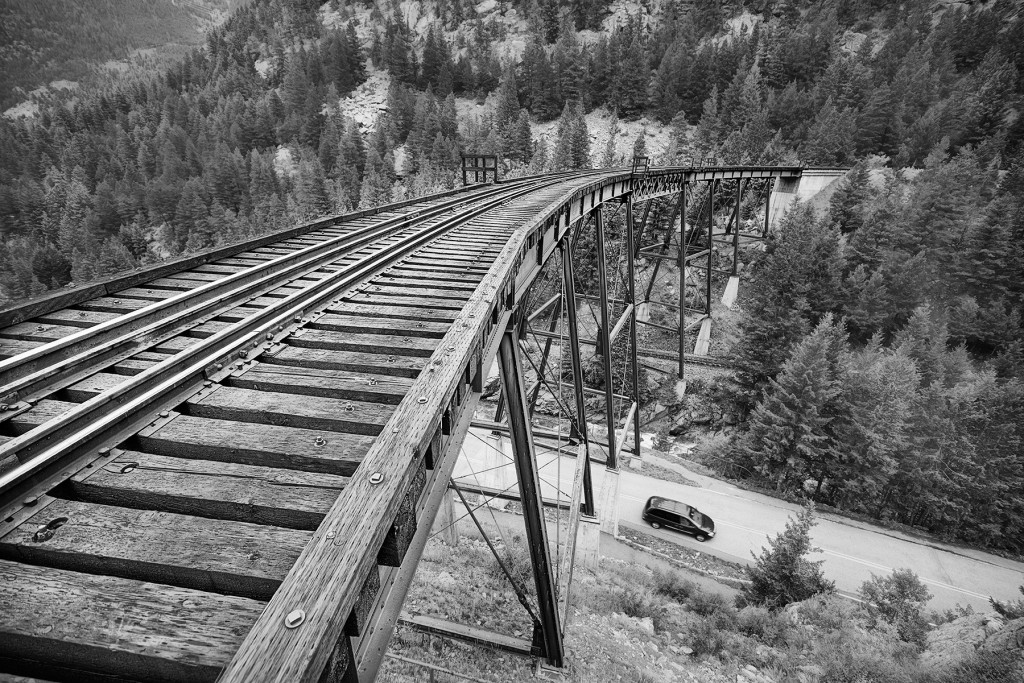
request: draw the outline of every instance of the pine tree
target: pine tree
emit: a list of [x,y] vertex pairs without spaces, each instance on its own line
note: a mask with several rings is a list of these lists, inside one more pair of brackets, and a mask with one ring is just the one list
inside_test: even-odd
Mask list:
[[570,137],[571,161],[571,168],[578,169],[590,168],[592,165],[590,157],[590,137],[588,128],[584,117],[582,104],[577,102],[574,109]]
[[775,376],[788,356],[791,347],[828,312],[838,310],[844,294],[840,277],[844,267],[838,232],[824,221],[818,220],[812,209],[798,204],[787,213],[780,225],[781,240],[769,240],[767,252],[753,265],[746,314],[741,324],[742,336],[736,348],[736,387],[734,397],[742,410],[747,410],[759,399],[770,378]]
[[741,588],[741,600],[748,604],[760,605],[772,608],[780,608],[792,603],[805,600],[817,594],[834,592],[835,584],[824,577],[821,567],[822,561],[810,561],[804,556],[816,550],[811,544],[810,531],[815,524],[813,507],[809,506],[801,510],[796,519],[789,518],[785,530],[769,541],[769,547],[759,556],[755,556],[756,563],[754,567],[748,567],[746,571],[751,583]]
[[862,204],[869,195],[870,191],[869,177],[867,167],[862,163],[856,165],[843,179],[829,201],[829,219],[837,224],[843,233],[850,233],[861,227],[864,223]]
[[497,103],[494,115],[494,124],[500,134],[504,135],[517,121],[520,109],[515,73],[513,69],[509,68],[504,71],[498,90]]
[[632,153],[634,157],[644,157],[648,155],[646,141],[647,131],[646,126],[642,126],[633,145]]
[[615,166],[617,161],[616,146],[616,138],[619,132],[618,127],[618,119],[617,110],[613,110],[609,126],[609,132],[603,155],[599,166],[605,168],[611,168]]
[[854,112],[848,109],[840,110],[829,99],[819,111],[809,129],[805,143],[801,147],[801,157],[805,163],[813,165],[844,165],[850,162],[854,149],[854,137],[856,126],[856,120]]
[[376,148],[371,146],[367,153],[366,168],[360,191],[359,209],[373,208],[390,202],[392,188],[395,176],[393,160],[390,153],[386,153],[382,158]]
[[845,330],[842,324],[834,322],[831,315],[826,315],[812,333],[798,343],[776,379],[769,380],[764,399],[753,411],[748,430],[738,447],[743,459],[775,484],[777,489],[783,491],[801,491],[805,479],[816,481],[815,496],[820,493],[825,482],[835,476],[844,446],[836,440],[836,431],[850,416],[843,392],[849,353]]

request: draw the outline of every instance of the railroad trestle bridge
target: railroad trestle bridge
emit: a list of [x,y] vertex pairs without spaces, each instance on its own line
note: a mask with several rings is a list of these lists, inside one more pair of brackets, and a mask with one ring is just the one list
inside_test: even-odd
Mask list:
[[[507,434],[533,569],[533,597],[521,597],[535,628],[532,640],[505,639],[498,645],[560,666],[578,526],[602,511],[590,477],[592,460],[614,471],[625,454],[639,457],[638,325],[679,337],[678,374],[685,372],[687,332],[710,318],[712,272],[735,276],[740,242],[762,239],[796,191],[805,170],[797,167],[652,167],[638,158],[631,169],[578,172],[505,180],[308,223],[284,232],[41,297],[0,312],[0,677],[19,675],[51,680],[367,681],[375,678],[439,508],[451,500],[452,475],[467,433],[474,427]],[[536,441],[555,438],[532,420],[540,392],[554,399],[566,427],[556,450],[574,456],[561,545],[553,548],[543,511],[548,501],[538,471]],[[502,391],[494,420],[475,418],[482,391],[495,364]],[[666,260],[678,269],[678,301],[651,299],[655,281]],[[583,348],[594,346],[605,387],[585,387]],[[603,399],[601,434],[587,428],[586,395]],[[596,251],[592,282],[580,282],[578,259],[588,248]],[[417,625],[485,642],[488,636],[452,625]],[[610,215],[618,229],[617,254],[608,254]]]

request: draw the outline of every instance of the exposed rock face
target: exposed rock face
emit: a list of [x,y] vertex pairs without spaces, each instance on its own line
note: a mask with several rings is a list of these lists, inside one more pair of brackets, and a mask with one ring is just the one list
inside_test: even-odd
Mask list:
[[941,625],[928,635],[927,648],[921,657],[922,663],[936,671],[941,671],[972,655],[976,650],[981,649],[992,652],[999,652],[1016,649],[1017,653],[1024,653],[1024,619],[1018,619],[1004,625],[1003,619],[994,613],[966,615],[946,624]]
[[984,651],[996,653],[1005,652],[1014,652],[1019,660],[1024,666],[1024,618],[1019,618],[1008,622],[998,630],[986,638],[979,648]]

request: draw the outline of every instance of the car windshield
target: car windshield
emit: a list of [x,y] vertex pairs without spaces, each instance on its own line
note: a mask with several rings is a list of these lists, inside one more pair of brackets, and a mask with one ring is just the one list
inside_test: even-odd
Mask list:
[[708,528],[711,524],[711,520],[698,510],[692,507],[688,507],[688,516],[693,523],[703,528]]

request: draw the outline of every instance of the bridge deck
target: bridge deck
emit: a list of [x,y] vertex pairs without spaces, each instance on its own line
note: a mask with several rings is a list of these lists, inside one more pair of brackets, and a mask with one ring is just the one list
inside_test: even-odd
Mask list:
[[[410,571],[407,551],[432,516],[428,499],[451,466],[499,325],[566,229],[592,207],[628,190],[628,175],[620,172],[515,182],[417,202],[373,216],[323,222],[287,235],[196,259],[175,272],[162,267],[0,313],[0,394],[7,397],[0,414],[0,673],[76,681],[114,676],[137,680],[309,680],[340,675],[375,641],[371,637],[397,572]],[[665,181],[650,191],[670,191]]]

